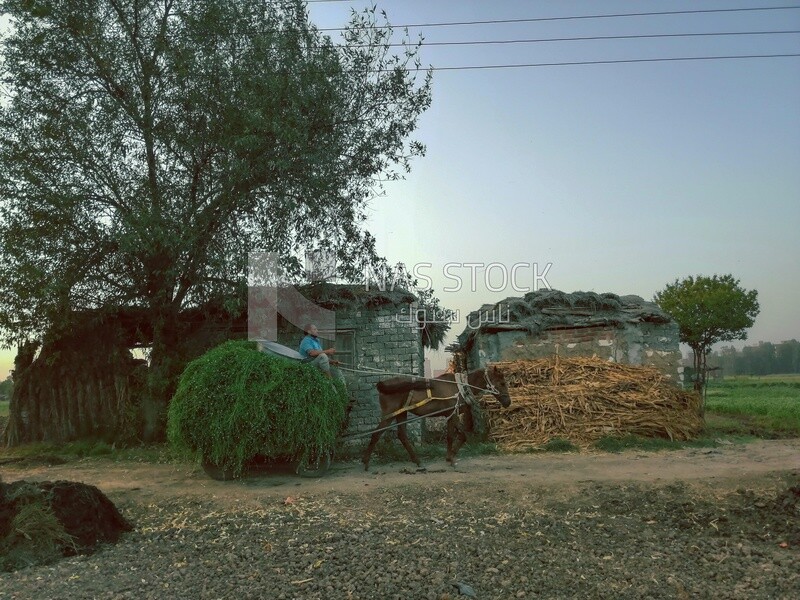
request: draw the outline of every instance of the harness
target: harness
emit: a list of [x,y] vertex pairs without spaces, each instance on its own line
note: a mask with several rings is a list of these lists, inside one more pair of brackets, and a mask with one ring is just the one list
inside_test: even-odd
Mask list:
[[410,411],[425,405],[434,400],[443,400],[452,398],[453,396],[444,398],[432,397],[431,390],[430,388],[426,388],[427,397],[413,404],[410,404],[414,394],[415,390],[410,391],[403,406],[387,415],[382,415],[383,420],[393,417],[404,412]]
[[487,372],[485,369],[484,374],[487,388],[479,388],[468,383],[467,374],[459,372],[454,374],[456,384],[458,391],[453,395],[446,397],[433,397],[430,388],[426,388],[426,393],[427,397],[412,404],[413,395],[416,390],[410,390],[403,406],[392,412],[386,415],[382,415],[382,419],[388,419],[423,406],[435,400],[449,400],[455,398],[456,402],[454,409],[454,413],[457,411],[462,400],[470,407],[475,406],[477,402],[471,388],[475,388],[489,393],[493,395],[499,395],[499,391],[491,381]]
[[475,404],[476,400],[467,381],[466,373],[454,373],[456,383],[459,391],[458,392],[461,398],[463,398],[467,405],[472,406]]

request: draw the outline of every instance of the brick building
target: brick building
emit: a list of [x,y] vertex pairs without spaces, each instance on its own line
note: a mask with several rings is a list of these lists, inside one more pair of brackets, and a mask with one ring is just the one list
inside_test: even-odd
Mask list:
[[679,326],[655,304],[633,295],[621,296],[612,293],[576,292],[570,295],[553,289],[528,293],[522,298],[508,298],[496,304],[488,304],[469,314],[466,328],[451,348],[464,359],[469,370],[479,368],[489,362],[550,357],[557,353],[561,356],[594,356],[625,364],[654,366],[678,384],[682,383],[683,370],[679,348]]

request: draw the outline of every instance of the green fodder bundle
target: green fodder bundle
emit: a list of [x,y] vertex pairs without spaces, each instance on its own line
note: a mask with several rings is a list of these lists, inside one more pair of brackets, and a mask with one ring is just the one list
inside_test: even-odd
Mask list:
[[699,395],[680,389],[656,368],[617,364],[597,358],[555,358],[497,363],[504,373],[512,401],[511,407],[500,409],[492,403],[485,406],[491,439],[507,450],[541,449],[552,438],[566,439],[576,445],[585,447],[603,437],[633,435],[684,440],[697,436],[703,428]]
[[317,367],[259,352],[254,342],[229,341],[213,349],[187,365],[171,403],[168,414],[168,438],[175,446],[195,452],[204,460],[241,474],[246,463],[254,457],[260,455],[271,457],[296,457],[332,446],[340,432],[345,416],[347,397],[344,387],[338,380],[327,378]]

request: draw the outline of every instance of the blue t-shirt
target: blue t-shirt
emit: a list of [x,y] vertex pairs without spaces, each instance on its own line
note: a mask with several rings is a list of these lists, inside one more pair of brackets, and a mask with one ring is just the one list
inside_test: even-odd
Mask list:
[[306,359],[313,358],[307,353],[311,350],[316,350],[321,351],[322,347],[318,339],[310,335],[306,335],[301,342],[299,348],[299,353]]

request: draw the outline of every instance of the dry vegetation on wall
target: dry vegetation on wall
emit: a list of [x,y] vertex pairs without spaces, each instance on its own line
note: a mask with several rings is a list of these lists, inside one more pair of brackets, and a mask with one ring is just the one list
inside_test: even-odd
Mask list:
[[490,438],[507,450],[522,450],[539,448],[554,438],[567,439],[577,446],[586,446],[606,436],[634,435],[686,440],[699,434],[703,426],[698,395],[678,388],[656,368],[618,364],[595,358],[555,358],[496,363],[504,372],[512,402],[510,407],[502,410],[493,403],[486,406]]

